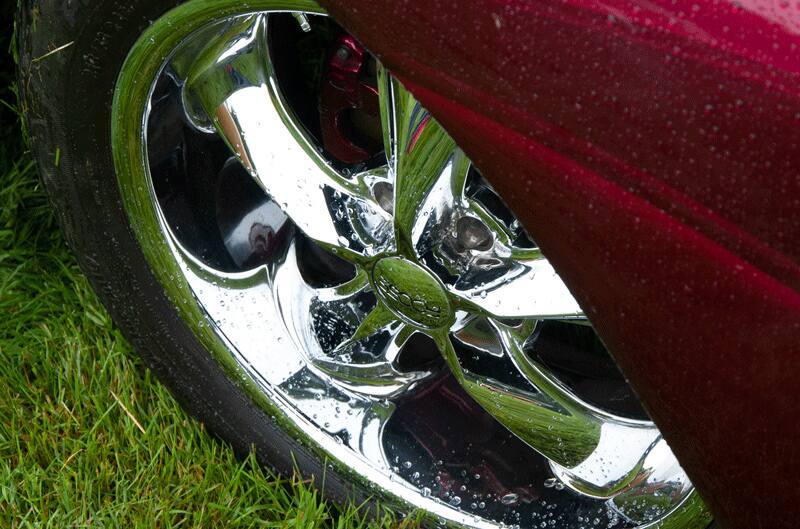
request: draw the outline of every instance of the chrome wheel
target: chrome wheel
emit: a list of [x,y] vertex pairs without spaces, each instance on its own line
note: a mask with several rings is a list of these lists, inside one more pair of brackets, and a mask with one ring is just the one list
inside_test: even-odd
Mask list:
[[[596,379],[596,369],[607,369],[613,395],[630,404],[631,396],[565,285],[512,215],[447,134],[406,89],[308,1],[258,1],[243,13],[237,2],[193,0],[165,15],[142,36],[123,67],[115,94],[112,130],[116,170],[129,218],[149,262],[182,317],[211,352],[283,429],[355,482],[402,508],[418,508],[445,521],[490,528],[500,523],[532,527],[706,527],[710,517],[656,427],[633,405],[626,410],[586,380]],[[352,117],[357,155],[345,160],[324,140],[343,132],[320,121],[330,109],[320,108],[317,73],[338,64],[337,90],[374,93],[376,110]],[[590,352],[581,351],[593,377],[556,365],[588,343]],[[304,89],[302,70],[311,71],[311,90]],[[303,50],[324,62],[303,58]]]

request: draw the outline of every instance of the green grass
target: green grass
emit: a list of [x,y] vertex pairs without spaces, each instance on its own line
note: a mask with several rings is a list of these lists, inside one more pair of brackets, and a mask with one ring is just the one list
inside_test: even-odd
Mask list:
[[[341,529],[393,525],[390,519],[366,522],[353,505],[337,510],[324,502],[314,484],[292,477],[281,478],[259,467],[252,457],[239,462],[229,447],[211,437],[200,424],[188,417],[132,351],[94,295],[67,247],[36,176],[35,168],[26,149],[14,107],[13,61],[6,57],[0,58],[0,259],[0,527],[140,527],[144,528],[191,527],[333,527]],[[0,28],[2,53],[9,49],[9,28]]]

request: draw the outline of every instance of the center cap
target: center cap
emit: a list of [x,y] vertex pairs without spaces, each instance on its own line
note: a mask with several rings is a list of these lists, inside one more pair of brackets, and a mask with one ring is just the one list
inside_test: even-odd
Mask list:
[[406,322],[427,329],[433,329],[448,326],[453,321],[453,314],[448,297],[440,281],[419,265],[400,257],[386,257],[376,262],[372,273],[374,286],[378,297],[393,313]]

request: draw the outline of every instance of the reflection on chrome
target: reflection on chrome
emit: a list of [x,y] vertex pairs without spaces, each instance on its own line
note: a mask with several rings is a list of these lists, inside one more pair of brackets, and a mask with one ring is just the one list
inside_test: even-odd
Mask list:
[[365,178],[345,179],[331,168],[311,142],[296,125],[296,120],[281,97],[266,49],[266,24],[264,15],[255,15],[232,24],[222,37],[200,53],[185,81],[185,100],[195,102],[191,107],[203,109],[218,131],[248,171],[306,235],[324,246],[361,255],[372,255],[388,249],[385,228],[387,213],[374,201]]
[[[185,119],[198,131],[218,134],[265,195],[250,208],[226,220],[222,235],[231,258],[243,271],[222,271],[208,264],[185,245],[155,199],[157,230],[143,228],[138,235],[162,282],[184,280],[192,294],[181,299],[199,336],[211,331],[216,341],[208,348],[232,357],[256,400],[343,471],[380,488],[381,494],[466,526],[497,527],[496,523],[573,528],[585,526],[628,527],[703,528],[709,521],[703,505],[653,423],[618,416],[583,401],[524,349],[544,319],[588,325],[579,306],[536,245],[519,243],[519,225],[501,217],[467,189],[472,164],[445,131],[402,85],[380,66],[377,73],[386,164],[346,174],[329,161],[285,100],[271,54],[269,5],[263,0],[264,13],[231,17],[211,25],[169,23],[169,28],[194,33],[176,48],[162,70],[151,74],[174,77]],[[329,250],[351,270],[335,284],[316,285],[303,273],[303,244]],[[422,338],[438,348],[439,356],[405,366],[402,361],[408,347]],[[134,178],[119,183],[128,203],[142,207],[141,188]],[[317,18],[310,12],[293,16],[303,32],[313,32]],[[160,259],[156,245],[167,246],[171,260]],[[149,109],[144,118],[162,119]],[[248,248],[258,248],[256,262]],[[190,1],[181,12],[192,13]]]

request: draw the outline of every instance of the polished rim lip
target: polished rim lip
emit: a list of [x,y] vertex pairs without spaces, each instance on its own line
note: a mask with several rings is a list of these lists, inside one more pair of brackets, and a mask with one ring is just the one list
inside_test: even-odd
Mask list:
[[[287,12],[298,11],[326,15],[324,10],[310,0],[253,0],[245,8],[239,0],[192,0],[171,10],[146,29],[133,47],[120,72],[113,98],[111,132],[113,156],[121,196],[131,225],[150,267],[178,314],[200,342],[231,377],[265,413],[272,416],[281,429],[299,438],[300,445],[322,461],[333,459],[338,472],[349,476],[366,490],[373,490],[393,506],[425,509],[427,516],[436,516],[441,521],[472,527],[496,527],[495,523],[470,515],[436,500],[426,497],[411,487],[390,478],[374,468],[366,461],[328,436],[311,437],[308,433],[318,428],[298,412],[255,373],[244,368],[245,359],[237,359],[236,348],[218,331],[196,299],[174,256],[179,250],[170,238],[166,221],[158,207],[147,160],[146,126],[150,99],[157,76],[175,49],[195,31],[216,20],[262,12]],[[663,521],[650,523],[640,528],[673,528],[704,527],[710,520],[696,509],[700,501],[695,491]],[[148,83],[138,82],[144,77]]]

